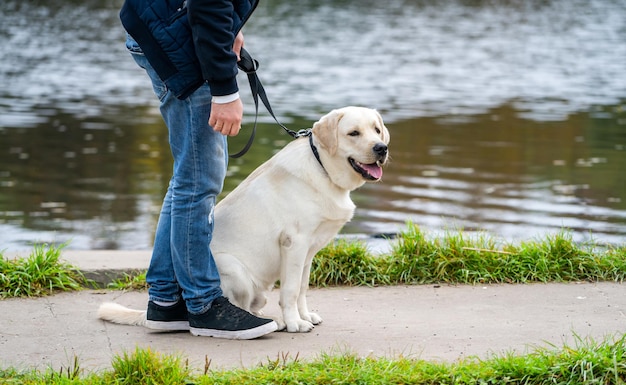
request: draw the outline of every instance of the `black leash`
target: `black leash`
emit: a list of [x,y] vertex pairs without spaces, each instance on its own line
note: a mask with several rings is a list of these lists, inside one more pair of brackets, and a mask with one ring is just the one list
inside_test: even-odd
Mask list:
[[278,121],[272,109],[263,86],[256,72],[259,67],[259,62],[251,57],[251,55],[242,47],[240,54],[240,60],[237,64],[240,70],[246,73],[248,78],[252,94],[255,104],[255,119],[253,129],[249,139],[247,143],[243,149],[234,155],[230,155],[231,158],[237,158],[243,156],[250,148],[253,142],[256,132],[259,108],[259,98],[279,126],[281,126],[293,139],[305,136],[310,136],[310,143],[317,160],[321,163],[317,150],[313,144],[310,129],[302,129],[298,131],[291,130]]

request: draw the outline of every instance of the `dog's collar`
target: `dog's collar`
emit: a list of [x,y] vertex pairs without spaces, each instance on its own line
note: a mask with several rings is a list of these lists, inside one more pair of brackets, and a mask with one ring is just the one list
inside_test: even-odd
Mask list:
[[308,132],[309,142],[310,146],[313,153],[316,159],[324,171],[326,172],[326,171],[322,162],[319,155],[317,148],[313,142],[313,138],[312,133],[311,131]]

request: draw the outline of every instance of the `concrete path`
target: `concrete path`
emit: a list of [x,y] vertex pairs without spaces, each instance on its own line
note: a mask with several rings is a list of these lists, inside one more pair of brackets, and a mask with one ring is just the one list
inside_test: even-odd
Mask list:
[[[574,335],[599,339],[626,334],[626,286],[616,283],[574,283],[558,284],[459,286],[434,285],[381,287],[347,287],[309,290],[309,306],[324,318],[324,322],[308,334],[295,334],[280,332],[252,341],[232,341],[192,336],[188,333],[153,333],[141,327],[110,324],[97,319],[96,312],[101,302],[112,301],[142,310],[147,304],[147,292],[122,292],[106,290],[88,290],[32,299],[9,299],[0,301],[0,367],[37,368],[51,367],[56,370],[71,366],[75,356],[79,357],[80,367],[89,371],[110,368],[112,356],[133,351],[137,346],[165,353],[181,354],[195,368],[202,369],[207,358],[213,369],[254,366],[282,356],[312,359],[323,353],[353,352],[361,356],[409,357],[430,360],[452,361],[475,355],[481,358],[505,352],[526,353],[537,347],[561,346],[565,343],[575,344]],[[125,268],[145,268],[149,255],[145,252],[99,252],[68,252],[66,258],[80,268],[96,273],[103,270],[120,272]],[[278,296],[275,290],[266,309],[266,314],[278,313]]]

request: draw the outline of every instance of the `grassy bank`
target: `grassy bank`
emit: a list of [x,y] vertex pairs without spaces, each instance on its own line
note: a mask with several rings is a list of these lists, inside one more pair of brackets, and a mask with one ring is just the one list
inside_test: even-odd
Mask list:
[[8,259],[0,255],[0,292],[0,298],[19,297],[33,297],[46,295],[61,291],[79,290],[89,283],[84,277],[81,272],[71,265],[61,260],[61,254],[63,247],[47,247],[39,244],[27,258]]
[[[352,286],[364,285],[373,286],[407,284],[431,284],[435,283],[464,284],[551,282],[588,281],[613,281],[622,282],[626,277],[626,245],[606,246],[601,247],[593,244],[581,245],[574,242],[568,232],[564,231],[538,240],[522,242],[518,244],[503,243],[485,234],[471,235],[461,232],[450,232],[438,237],[430,237],[410,222],[404,231],[397,237],[390,252],[382,255],[373,254],[363,242],[342,240],[331,244],[321,250],[313,261],[310,280],[310,284],[317,287],[347,285]],[[62,248],[37,246],[30,257],[16,260],[0,259],[0,286],[2,297],[37,296],[50,294],[60,290],[77,290],[90,284],[79,271],[61,260]],[[144,273],[111,283],[111,288],[124,289],[146,289]]]
[[578,338],[574,346],[539,348],[526,355],[494,355],[486,359],[468,358],[454,363],[432,362],[402,357],[392,359],[382,358],[359,357],[351,354],[331,355],[322,354],[315,360],[304,362],[285,356],[270,360],[264,365],[250,369],[222,370],[211,370],[209,361],[202,373],[193,371],[182,357],[159,354],[145,349],[140,349],[112,358],[112,369],[94,373],[82,373],[78,359],[70,367],[57,370],[19,372],[14,369],[0,370],[0,383],[37,385],[78,384],[92,385],[109,384],[320,384],[553,384],[569,385],[578,384],[626,384],[626,336],[597,342]]
[[626,245],[600,247],[594,244],[578,245],[571,239],[571,234],[565,231],[534,241],[527,241],[517,244],[503,243],[485,234],[469,235],[462,232],[449,232],[438,238],[430,237],[416,226],[409,223],[405,231],[401,233],[390,253],[378,256],[371,254],[363,243],[339,241],[324,248],[313,261],[310,283],[315,286],[344,285],[371,285],[424,284],[439,283],[462,284],[595,281],[623,281],[626,277]]

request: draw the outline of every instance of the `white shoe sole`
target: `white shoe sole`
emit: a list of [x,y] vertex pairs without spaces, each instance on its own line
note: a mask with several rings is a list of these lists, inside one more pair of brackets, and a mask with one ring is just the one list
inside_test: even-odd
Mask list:
[[190,330],[190,326],[188,321],[156,321],[146,320],[145,325],[146,328],[157,331],[186,331]]
[[275,320],[252,329],[240,330],[234,331],[198,328],[190,327],[189,329],[192,335],[227,339],[244,340],[254,339],[276,331],[279,328]]

